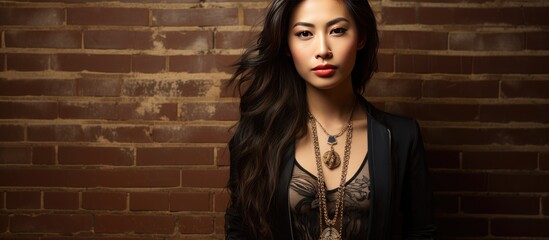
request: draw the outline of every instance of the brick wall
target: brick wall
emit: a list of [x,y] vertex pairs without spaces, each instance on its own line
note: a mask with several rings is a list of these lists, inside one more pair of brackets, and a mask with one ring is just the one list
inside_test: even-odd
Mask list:
[[[221,90],[222,83],[231,75],[228,66],[240,53],[266,3],[252,0],[177,0],[171,1],[137,0],[104,1],[100,0],[6,0],[0,3],[1,44],[0,55],[0,238],[57,239],[80,238],[130,239],[135,238],[174,239],[220,239],[223,235],[223,216],[228,196],[223,189],[228,176],[228,159],[224,148],[229,135],[227,130],[237,119],[237,100]],[[420,121],[428,153],[436,202],[435,208],[441,239],[549,239],[549,3],[543,0],[513,1],[491,0],[422,0],[408,1],[378,0],[372,2],[379,19],[381,36],[380,71],[368,86],[367,95],[370,100],[387,111],[415,117]]]

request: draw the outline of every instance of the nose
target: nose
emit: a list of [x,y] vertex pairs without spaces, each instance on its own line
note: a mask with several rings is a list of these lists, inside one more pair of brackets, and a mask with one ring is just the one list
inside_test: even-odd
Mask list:
[[325,37],[322,36],[318,38],[318,48],[317,52],[315,56],[316,59],[331,59],[333,56],[332,52]]

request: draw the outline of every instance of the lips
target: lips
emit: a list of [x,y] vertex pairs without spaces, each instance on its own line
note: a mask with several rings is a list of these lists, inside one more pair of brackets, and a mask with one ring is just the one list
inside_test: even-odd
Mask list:
[[317,75],[319,77],[324,77],[322,78],[329,77],[335,74],[335,70],[338,68],[336,66],[328,64],[322,64],[324,65],[319,65],[313,68],[312,70],[316,76]]

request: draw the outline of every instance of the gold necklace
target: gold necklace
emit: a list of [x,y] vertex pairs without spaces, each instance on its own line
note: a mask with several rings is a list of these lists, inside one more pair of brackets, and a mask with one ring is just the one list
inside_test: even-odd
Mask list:
[[[320,150],[316,125],[316,120],[313,115],[309,113],[310,122],[312,127],[313,143],[318,174],[319,202],[319,216],[320,236],[320,240],[341,240],[342,238],[343,214],[344,202],[343,202],[345,186],[345,181],[347,173],[350,156],[353,126],[352,119],[344,129],[348,129],[346,139],[342,173],[340,183],[336,197],[336,202],[334,218],[332,219],[328,218],[328,213],[326,197],[326,185],[324,180],[324,176],[321,163]],[[339,231],[334,228],[339,218]],[[323,227],[323,219],[326,224],[326,228]]]
[[322,156],[322,161],[326,165],[328,169],[333,170],[340,166],[341,158],[339,154],[335,151],[334,147],[337,143],[337,138],[341,136],[348,130],[350,121],[351,121],[356,103],[353,106],[349,119],[346,125],[341,129],[339,133],[335,135],[329,134],[320,122],[309,112],[309,116],[317,123],[318,123],[320,127],[323,131],[328,137],[327,143],[330,147],[330,150],[326,151]]

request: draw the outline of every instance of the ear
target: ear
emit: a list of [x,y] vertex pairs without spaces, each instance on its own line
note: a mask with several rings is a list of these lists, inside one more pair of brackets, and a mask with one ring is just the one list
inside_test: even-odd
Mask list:
[[357,46],[357,50],[361,50],[363,47],[364,49],[364,47],[366,43],[366,39],[365,37],[359,41]]

